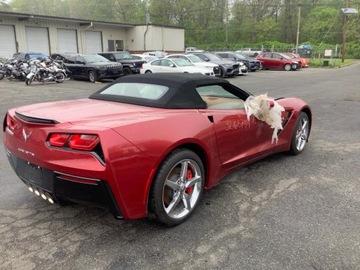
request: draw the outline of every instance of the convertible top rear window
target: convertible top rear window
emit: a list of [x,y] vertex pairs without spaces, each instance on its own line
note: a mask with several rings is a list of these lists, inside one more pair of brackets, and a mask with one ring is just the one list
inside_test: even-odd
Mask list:
[[122,82],[124,83],[120,83],[114,84],[104,90],[100,94],[119,96],[123,96],[136,98],[140,98],[154,100],[160,99],[169,89],[167,86],[159,85],[152,84],[142,83]]
[[94,93],[88,98],[93,99],[108,101],[161,108],[182,109],[207,109],[207,104],[202,98],[197,90],[198,87],[209,86],[205,91],[215,91],[211,86],[219,85],[230,93],[245,100],[250,94],[231,84],[226,80],[219,78],[197,74],[175,73],[152,73],[150,74],[140,74],[123,76],[115,81]]

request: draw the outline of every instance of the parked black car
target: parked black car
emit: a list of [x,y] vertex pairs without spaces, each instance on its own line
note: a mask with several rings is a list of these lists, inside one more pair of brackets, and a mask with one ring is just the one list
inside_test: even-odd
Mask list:
[[50,55],[50,58],[55,61],[59,63],[63,63],[64,60],[68,58],[74,56],[79,55],[81,54],[75,53],[54,53]]
[[248,70],[253,71],[260,70],[262,69],[261,62],[258,60],[251,58],[249,58],[239,53],[233,52],[229,51],[231,52],[216,52],[214,53],[222,58],[230,60],[242,62],[247,66]]
[[123,75],[123,67],[121,63],[115,63],[99,55],[95,54],[91,54],[87,55],[74,55],[64,59],[63,61],[64,65],[69,73],[70,78],[74,78],[87,79],[92,82],[99,81],[103,79],[114,79],[118,78]]
[[139,74],[143,63],[147,63],[145,62],[147,61],[134,59],[131,54],[127,51],[116,51],[112,52],[105,52],[97,53],[100,55],[108,59],[108,60],[121,63],[123,65],[123,69],[124,75],[135,74]]
[[205,52],[192,52],[193,55],[196,55],[206,62],[211,62],[219,65],[220,69],[220,77],[232,77],[239,74],[239,63],[232,61],[223,59],[216,55],[211,53]]

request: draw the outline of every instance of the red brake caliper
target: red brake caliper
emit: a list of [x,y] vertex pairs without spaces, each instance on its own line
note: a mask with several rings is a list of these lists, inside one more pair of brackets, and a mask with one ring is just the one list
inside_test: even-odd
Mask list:
[[[186,179],[188,180],[193,178],[193,174],[191,170],[189,169],[188,168],[186,175]],[[193,190],[194,186],[191,186],[187,188],[186,191],[187,194],[191,194]]]

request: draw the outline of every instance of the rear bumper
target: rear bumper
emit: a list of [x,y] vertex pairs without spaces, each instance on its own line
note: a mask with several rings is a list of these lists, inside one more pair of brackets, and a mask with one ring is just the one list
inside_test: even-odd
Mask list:
[[114,216],[114,217],[119,219],[123,218],[122,212],[118,206],[111,190],[107,182],[100,179],[89,178],[67,174],[60,172],[52,171],[21,159],[13,154],[9,150],[5,149],[9,162],[17,175],[28,187],[30,191],[34,192],[35,194],[52,203],[54,202],[60,204],[65,201],[69,201],[82,204],[86,204],[108,209]]

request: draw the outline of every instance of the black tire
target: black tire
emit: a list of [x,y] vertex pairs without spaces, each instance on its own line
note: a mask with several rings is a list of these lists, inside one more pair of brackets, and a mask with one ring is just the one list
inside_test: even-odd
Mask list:
[[57,75],[56,76],[55,81],[58,83],[63,83],[65,79],[65,74],[63,72],[59,72],[55,74]]
[[290,154],[297,155],[304,151],[306,143],[307,143],[310,131],[310,123],[308,115],[304,112],[300,112],[295,124],[291,140],[290,150]]
[[150,192],[149,201],[149,217],[154,218],[158,221],[170,227],[181,224],[189,218],[198,204],[200,200],[204,187],[205,180],[204,167],[202,162],[198,155],[187,149],[177,149],[172,152],[161,164],[154,178]]
[[33,80],[33,76],[32,78],[28,79],[30,78],[25,78],[25,84],[27,85],[31,85],[31,84]]
[[223,78],[225,77],[225,73],[224,69],[220,68],[220,77]]
[[96,72],[94,70],[90,70],[88,74],[88,77],[90,82],[95,83],[97,80]]
[[152,71],[150,70],[146,70],[145,73],[148,74],[152,73]]
[[123,71],[124,75],[131,75],[132,73],[131,69],[126,67],[127,68],[123,68]]
[[3,79],[5,76],[5,74],[1,72],[0,75],[0,80],[4,80]]

